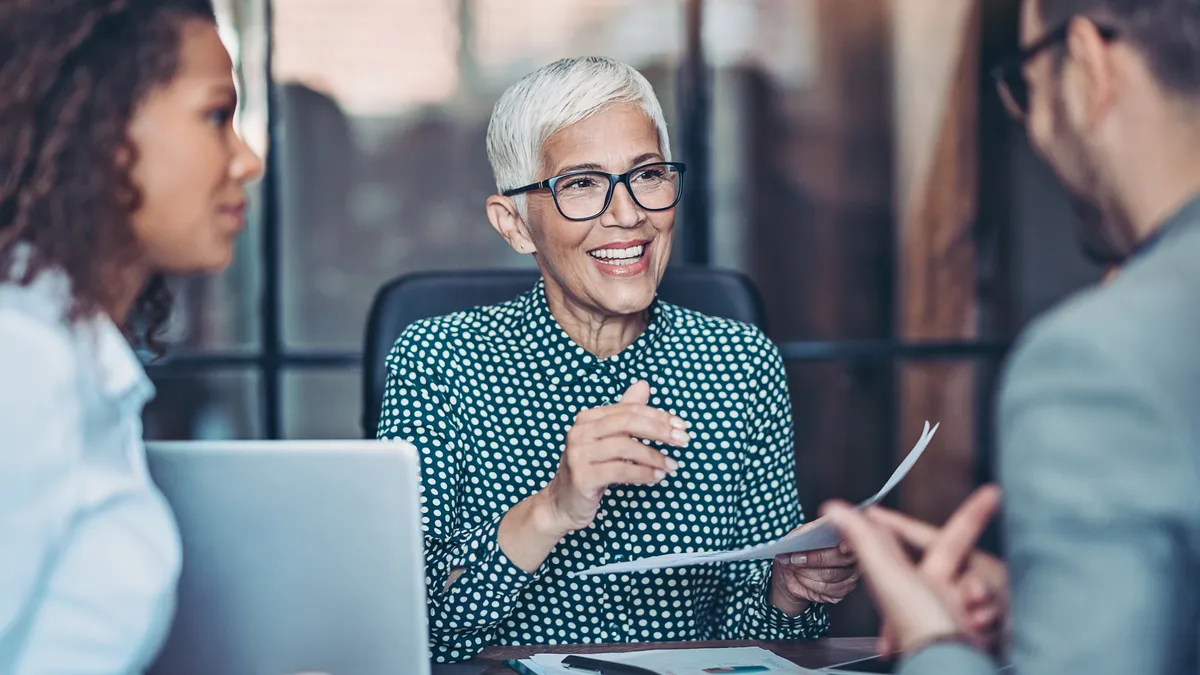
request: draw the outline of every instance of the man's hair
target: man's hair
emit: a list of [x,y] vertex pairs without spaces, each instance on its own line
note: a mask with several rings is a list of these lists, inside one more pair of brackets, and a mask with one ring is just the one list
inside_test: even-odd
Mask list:
[[[529,74],[506,91],[495,106],[487,132],[487,151],[499,191],[517,188],[536,181],[541,170],[543,145],[555,133],[617,104],[633,104],[640,108],[657,129],[661,152],[668,162],[671,158],[667,126],[662,109],[650,83],[633,67],[607,57],[580,57],[560,60]],[[525,213],[524,194],[513,198],[523,217]]]
[[1119,31],[1120,39],[1128,43],[1144,55],[1152,72],[1166,91],[1188,98],[1200,98],[1200,0],[1038,0],[1042,19],[1047,30],[1052,30],[1077,16],[1087,18],[1101,25],[1109,26]]

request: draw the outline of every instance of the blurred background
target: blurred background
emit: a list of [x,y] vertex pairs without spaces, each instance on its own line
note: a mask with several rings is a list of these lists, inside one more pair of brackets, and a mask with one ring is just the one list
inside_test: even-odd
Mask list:
[[[532,265],[512,252],[488,225],[483,207],[494,186],[483,143],[490,110],[502,91],[526,73],[559,57],[596,53],[627,61],[649,77],[665,107],[676,157],[690,165],[673,262],[741,270],[756,282],[766,302],[768,331],[788,358],[802,501],[811,514],[826,497],[865,498],[879,486],[917,437],[926,418],[943,425],[934,444],[893,501],[928,520],[941,521],[973,486],[990,478],[990,404],[999,366],[1014,334],[1045,308],[1101,275],[1074,250],[1069,209],[1061,190],[1003,111],[987,71],[995,60],[1016,47],[1017,0],[245,0],[217,0],[224,36],[236,60],[244,104],[238,124],[268,164],[235,265],[219,279],[184,281],[171,330],[172,356],[150,367],[160,393],[145,415],[149,438],[359,438],[361,349],[367,309],[380,285],[414,271]],[[866,598],[855,596],[834,610],[834,635],[865,635],[878,629]]]

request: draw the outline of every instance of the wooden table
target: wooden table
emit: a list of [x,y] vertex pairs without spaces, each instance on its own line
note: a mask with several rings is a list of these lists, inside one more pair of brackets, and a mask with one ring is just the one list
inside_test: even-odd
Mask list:
[[487,649],[476,660],[457,666],[433,666],[433,675],[454,675],[472,673],[483,675],[513,675],[513,671],[503,665],[504,660],[525,657],[538,653],[607,653],[656,649],[670,649],[716,647],[757,646],[771,651],[803,667],[818,668],[874,655],[875,638],[827,638],[815,641],[762,642],[755,641],[741,642],[645,643],[618,645],[611,644],[597,645],[513,647],[496,647]]

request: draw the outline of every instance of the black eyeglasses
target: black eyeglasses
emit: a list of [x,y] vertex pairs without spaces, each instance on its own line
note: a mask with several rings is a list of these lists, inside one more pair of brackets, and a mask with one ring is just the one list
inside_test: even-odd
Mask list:
[[657,162],[639,166],[619,175],[596,171],[573,171],[522,187],[503,191],[503,196],[509,197],[541,189],[549,189],[553,195],[556,206],[562,216],[570,221],[587,221],[598,217],[610,207],[616,184],[624,184],[637,205],[647,211],[664,211],[675,207],[682,196],[683,184],[682,176],[686,169],[686,164],[674,162]]
[[[1066,41],[1070,27],[1069,21],[1000,63],[992,71],[992,76],[995,81],[1001,98],[1008,112],[1016,120],[1022,123],[1028,114],[1030,104],[1028,83],[1024,73],[1024,65],[1031,59],[1050,47]],[[1096,25],[1097,32],[1104,41],[1111,41],[1119,37],[1119,31],[1109,26]]]

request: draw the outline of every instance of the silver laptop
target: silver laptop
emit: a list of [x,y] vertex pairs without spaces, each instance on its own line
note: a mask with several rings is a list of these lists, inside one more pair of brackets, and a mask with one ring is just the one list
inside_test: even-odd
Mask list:
[[183,541],[183,564],[176,615],[170,635],[151,673],[158,675],[227,674],[248,675],[285,675],[295,673],[429,675],[429,664],[417,457],[408,443],[364,441],[243,441],[152,443],[147,445],[150,472],[174,510]]

